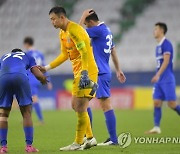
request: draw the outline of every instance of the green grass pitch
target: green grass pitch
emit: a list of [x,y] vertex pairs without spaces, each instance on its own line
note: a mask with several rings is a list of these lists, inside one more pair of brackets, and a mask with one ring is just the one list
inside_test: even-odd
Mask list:
[[[55,154],[68,153],[99,154],[116,154],[120,153],[125,154],[180,154],[180,144],[174,144],[170,143],[166,144],[136,144],[132,141],[131,145],[124,149],[120,148],[120,146],[98,147],[95,147],[88,150],[80,151],[63,152],[59,151],[59,148],[70,144],[73,142],[75,134],[76,120],[76,114],[72,111],[44,111],[45,125],[38,125],[35,116],[33,112],[34,128],[35,126],[34,146],[40,150],[39,154]],[[119,134],[123,132],[130,132],[132,137],[149,136],[144,134],[144,130],[145,131],[153,127],[153,110],[116,110],[117,122],[117,131]],[[24,140],[24,136],[22,126],[22,119],[19,111],[15,110],[10,113],[9,123],[8,146],[10,154],[23,154],[25,145]],[[169,109],[163,109],[163,115],[161,124],[162,134],[160,135],[151,135],[154,137],[180,137],[180,117],[174,112]],[[102,111],[93,111],[93,131],[96,138],[98,142],[102,142],[108,137],[104,117]]]

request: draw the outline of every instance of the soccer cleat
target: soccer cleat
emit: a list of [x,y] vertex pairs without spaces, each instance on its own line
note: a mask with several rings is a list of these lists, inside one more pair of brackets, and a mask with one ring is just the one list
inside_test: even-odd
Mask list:
[[8,150],[7,146],[2,146],[0,149],[0,154],[3,154],[8,152]]
[[27,153],[34,152],[38,152],[40,151],[31,145],[27,145],[25,149],[25,150]]
[[60,151],[72,151],[79,150],[83,150],[83,148],[80,144],[74,143],[65,147],[60,148]]
[[160,127],[156,126],[155,125],[152,129],[144,133],[147,134],[160,134],[161,132],[161,131]]
[[92,147],[97,145],[97,142],[95,138],[94,137],[90,139],[86,139],[83,145],[82,144],[83,149],[88,149]]
[[114,145],[118,145],[118,143],[115,143],[110,140],[110,138],[107,139],[107,140],[102,143],[98,143],[97,146],[107,146]]
[[84,137],[83,140],[83,144],[86,142],[87,138],[88,137]]

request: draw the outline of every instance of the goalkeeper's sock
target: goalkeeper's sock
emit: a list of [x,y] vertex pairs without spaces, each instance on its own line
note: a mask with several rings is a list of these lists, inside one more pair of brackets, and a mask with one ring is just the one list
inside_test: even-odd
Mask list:
[[180,105],[177,105],[174,109],[178,114],[179,116],[180,114]]
[[37,102],[33,103],[33,105],[34,109],[39,121],[43,121],[43,117],[40,105],[38,102]]
[[104,112],[104,113],[106,121],[106,125],[110,136],[110,140],[114,143],[118,143],[117,139],[116,130],[116,118],[114,112],[114,110],[110,110],[106,112]]
[[24,127],[25,139],[27,145],[32,145],[33,139],[33,127]]
[[0,136],[1,146],[6,146],[7,144],[7,135],[8,129],[6,128],[0,128]]
[[159,128],[160,124],[161,116],[162,114],[161,107],[154,107],[154,126],[158,126]]
[[89,116],[91,127],[92,129],[92,122],[93,116],[92,115],[92,111],[90,107],[88,107],[87,110]]
[[76,131],[75,143],[80,144],[81,144],[83,143],[83,139],[85,134],[87,130],[88,121],[89,117],[88,118],[88,113],[86,112],[79,113],[77,112],[78,121]]

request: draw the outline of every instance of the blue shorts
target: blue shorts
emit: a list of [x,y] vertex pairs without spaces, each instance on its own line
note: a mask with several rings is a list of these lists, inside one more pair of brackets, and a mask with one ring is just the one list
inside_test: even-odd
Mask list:
[[29,83],[28,78],[27,76],[19,73],[15,73],[11,74],[5,74],[0,77],[0,107],[9,108],[12,106],[13,98],[14,94],[18,102],[19,106],[24,106],[32,104],[32,99],[30,87]]
[[175,83],[157,83],[154,85],[153,98],[153,99],[165,101],[175,101],[176,99],[176,90],[175,92],[176,87]]
[[100,99],[101,98],[106,98],[110,97],[111,93],[110,95],[110,89],[111,75],[112,74],[108,73],[106,74],[102,74],[98,75],[98,88],[96,94],[96,98]]

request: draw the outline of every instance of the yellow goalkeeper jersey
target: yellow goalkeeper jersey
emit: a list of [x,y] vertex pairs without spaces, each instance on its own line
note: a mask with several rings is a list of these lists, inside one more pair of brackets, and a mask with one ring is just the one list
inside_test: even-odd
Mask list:
[[75,78],[79,76],[82,70],[87,70],[89,75],[93,74],[98,72],[98,70],[94,57],[91,45],[90,39],[86,31],[78,24],[71,21],[68,24],[66,31],[60,30],[59,36],[61,47],[61,52],[59,56],[53,61],[50,64],[51,68],[55,68],[68,59],[72,62],[73,73]]

